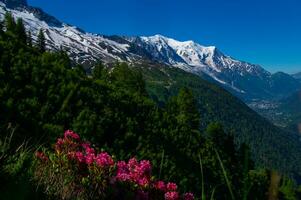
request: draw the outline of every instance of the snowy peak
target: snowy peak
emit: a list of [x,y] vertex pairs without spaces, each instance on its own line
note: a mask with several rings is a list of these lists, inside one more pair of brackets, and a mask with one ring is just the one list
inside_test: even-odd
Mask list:
[[[140,44],[139,46],[147,50],[147,51],[155,61],[162,62],[165,64],[180,68],[190,73],[193,73],[198,75],[207,74],[211,79],[238,96],[246,100],[250,100],[260,98],[272,99],[275,98],[281,98],[286,95],[297,90],[301,87],[297,81],[293,81],[292,77],[284,76],[277,78],[261,67],[261,66],[238,60],[224,54],[214,46],[204,46],[190,40],[188,41],[180,41],[160,35],[156,35],[148,37],[140,37]],[[285,81],[290,86],[285,86]]]
[[[154,35],[156,36],[145,37],[141,37],[142,40],[146,43],[153,46],[160,52],[165,51],[163,50],[169,49],[173,51],[185,62],[185,64],[193,66],[203,66],[203,62],[206,58],[211,57],[213,57],[216,48],[214,47],[206,47],[196,43],[195,42],[190,40],[188,41],[181,42],[174,39],[165,37],[161,35]],[[184,63],[177,63],[181,65]],[[174,64],[177,64],[176,60]]]
[[141,37],[141,40],[147,44],[147,45],[152,46],[152,50],[156,50],[159,52],[152,52],[155,54],[164,54],[164,52],[168,52],[173,51],[177,56],[181,58],[179,63],[179,59],[173,60],[172,57],[169,58],[170,62],[169,64],[181,66],[187,65],[193,67],[200,67],[207,68],[211,71],[221,72],[225,70],[230,70],[237,71],[240,73],[263,73],[270,74],[259,66],[236,60],[230,57],[225,55],[214,46],[204,46],[197,43],[191,40],[182,42],[174,39],[165,37],[161,35],[155,35],[148,37]]
[[205,66],[205,60],[214,56],[215,51],[216,47],[206,47],[196,43],[190,40],[181,42],[174,39],[165,37],[161,35],[156,35],[148,37],[141,37],[141,40],[149,46],[152,46],[152,50],[157,50],[157,52],[149,52],[152,53],[159,54],[163,55],[167,53],[168,59],[168,64],[179,66],[192,66],[196,67]]
[[141,37],[141,40],[145,43],[150,54],[157,58],[162,57],[166,59],[160,59],[167,64],[178,67],[190,72],[197,74],[204,72],[208,74],[221,83],[225,82],[220,74],[231,73],[231,77],[234,73],[239,76],[249,75],[262,76],[270,76],[271,74],[259,66],[240,61],[237,60],[225,55],[214,46],[204,46],[190,40],[181,42],[174,39],[165,37],[161,35],[154,35],[156,36],[145,37]]
[[60,21],[44,12],[40,9],[31,7],[30,6],[19,8],[13,8],[15,9],[8,8],[2,1],[2,5],[0,2],[0,19],[3,19],[6,12],[11,12],[14,17],[23,19],[26,29],[31,32],[34,42],[36,39],[39,31],[41,28],[44,32],[48,49],[56,51],[62,48],[68,52],[72,59],[76,62],[87,66],[100,60],[107,62],[113,62],[117,60],[127,60],[126,54],[128,45],[124,44],[120,44],[114,41],[107,39],[102,36],[94,34],[86,33],[75,27],[60,22]]
[[[186,41],[180,41],[160,35],[136,37],[113,36],[109,36],[87,33],[75,27],[61,22],[54,17],[42,11],[41,9],[29,6],[25,0],[0,0],[0,19],[3,19],[6,12],[11,12],[15,18],[22,18],[27,30],[30,31],[34,41],[36,40],[39,29],[43,30],[46,38],[47,48],[54,51],[64,49],[75,62],[83,65],[88,68],[96,62],[110,63],[120,61],[134,63],[144,61],[159,63],[179,68],[191,73],[202,76],[205,73],[209,80],[219,84],[243,99],[250,98],[271,98],[275,97],[276,86],[281,88],[280,79],[282,83],[288,78],[284,76],[279,77],[273,76],[267,71],[260,66],[237,60],[224,54],[214,46],[204,46],[190,40]],[[298,81],[299,86],[292,82],[292,89],[300,86]],[[281,95],[283,91],[276,93]]]

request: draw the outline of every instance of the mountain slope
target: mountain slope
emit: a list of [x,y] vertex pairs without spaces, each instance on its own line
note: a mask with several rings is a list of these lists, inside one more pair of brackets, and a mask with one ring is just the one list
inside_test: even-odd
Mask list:
[[299,171],[298,156],[301,152],[301,145],[299,141],[298,136],[285,131],[273,125],[264,118],[261,117],[242,102],[228,92],[215,85],[208,82],[197,76],[175,68],[157,65],[151,67],[147,65],[139,65],[136,69],[141,71],[145,78],[148,91],[152,98],[161,104],[164,104],[170,96],[176,95],[180,88],[185,87],[192,89],[198,103],[198,107],[202,116],[201,123],[203,129],[209,122],[216,121],[222,123],[225,128],[234,134],[236,142],[241,143],[245,142],[250,145],[254,157],[258,165],[263,166],[275,167],[281,170],[293,169],[293,171]]
[[295,73],[297,74],[292,75],[293,77],[301,82],[301,72],[299,73]]
[[295,93],[289,97],[281,101],[281,103],[278,109],[279,111],[280,112],[287,116],[288,120],[287,125],[291,130],[297,133],[301,134],[301,89],[300,91]]
[[111,63],[117,61],[133,62],[150,61],[156,63],[161,63],[182,69],[190,73],[201,75],[205,73],[210,81],[217,83],[237,96],[246,101],[251,101],[254,99],[279,99],[295,92],[301,87],[299,82],[284,74],[280,77],[265,70],[260,66],[237,60],[225,55],[214,46],[206,47],[192,41],[181,42],[173,39],[158,35],[147,37],[137,37],[107,36],[87,33],[75,27],[63,23],[39,9],[28,6],[25,0],[0,0],[0,17],[1,19],[6,11],[10,11],[16,17],[21,17],[24,21],[27,29],[31,31],[34,40],[36,39],[38,30],[42,28],[46,36],[48,48],[54,50],[65,49],[75,62],[82,64],[88,67],[97,61],[101,61],[105,63]]
[[36,40],[39,29],[43,29],[47,42],[47,47],[52,50],[57,50],[62,49],[66,50],[73,59],[75,61],[78,63],[87,65],[95,62],[98,60],[102,60],[108,62],[112,62],[121,59],[121,55],[125,58],[121,60],[127,60],[126,59],[126,52],[128,45],[124,44],[120,44],[111,40],[109,40],[99,35],[86,33],[76,27],[65,24],[57,20],[53,17],[48,15],[39,9],[27,6],[24,6],[24,4],[14,4],[13,10],[0,1],[0,18],[3,18],[5,13],[8,11],[12,13],[16,18],[22,18],[24,22],[26,29],[30,31],[34,40]]
[[[191,41],[182,42],[159,35],[148,37],[132,38],[128,40],[134,42],[147,51],[155,61],[179,68],[191,73],[198,75],[205,73],[211,77],[214,81],[216,83],[227,89],[247,102],[254,99],[280,99],[296,91],[301,87],[299,82],[287,74],[281,73],[272,74],[258,65],[251,64],[246,62],[242,62],[225,55],[214,46],[206,47]],[[287,84],[282,84],[284,82]]]

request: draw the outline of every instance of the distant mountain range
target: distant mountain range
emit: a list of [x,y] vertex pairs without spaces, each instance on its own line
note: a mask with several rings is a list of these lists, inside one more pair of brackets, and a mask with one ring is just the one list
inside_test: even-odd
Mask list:
[[292,76],[296,79],[300,81],[301,81],[301,72],[297,73],[293,75]]
[[11,12],[15,17],[19,17],[23,19],[27,29],[31,31],[33,39],[36,40],[39,29],[43,29],[47,40],[48,49],[54,50],[65,49],[75,62],[82,64],[88,68],[94,63],[100,61],[106,63],[121,61],[132,63],[140,63],[145,61],[167,65],[179,68],[191,73],[204,77],[208,80],[220,85],[245,101],[279,99],[289,96],[301,88],[301,83],[293,77],[287,74],[281,72],[272,74],[261,67],[261,66],[238,60],[224,54],[220,50],[213,46],[206,47],[193,41],[188,41],[182,42],[159,35],[147,37],[141,36],[130,37],[118,36],[108,36],[88,33],[73,26],[63,23],[39,9],[29,6],[25,0],[0,0],[0,18],[2,18],[7,11]]

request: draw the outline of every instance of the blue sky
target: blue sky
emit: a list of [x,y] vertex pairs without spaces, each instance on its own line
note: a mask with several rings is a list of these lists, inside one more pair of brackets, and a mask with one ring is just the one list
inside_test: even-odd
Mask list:
[[216,46],[224,53],[238,59],[261,65],[268,70],[273,72],[281,70],[290,73],[301,71],[301,0],[86,0],[82,1],[78,0],[28,0],[28,4],[40,7],[60,20],[79,27],[89,32],[104,34],[133,35],[149,35],[160,34],[180,40],[193,40],[204,45],[212,45]]

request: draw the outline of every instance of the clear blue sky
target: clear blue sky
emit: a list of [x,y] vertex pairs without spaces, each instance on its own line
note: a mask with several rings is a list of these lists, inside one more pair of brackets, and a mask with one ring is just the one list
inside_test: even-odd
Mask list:
[[83,0],[28,0],[28,4],[39,7],[63,21],[81,28],[89,32],[104,34],[133,35],[149,35],[160,34],[180,40],[193,40],[204,45],[212,45],[216,46],[225,53],[235,58],[257,64],[261,65],[270,71],[274,72],[280,70],[290,73],[294,72],[301,71],[301,0]]

